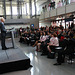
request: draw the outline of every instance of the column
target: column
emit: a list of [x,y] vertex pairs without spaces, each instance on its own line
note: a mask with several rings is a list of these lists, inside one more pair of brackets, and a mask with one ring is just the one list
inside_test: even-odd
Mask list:
[[27,12],[27,3],[25,3],[26,13],[26,15],[28,15]]
[[17,14],[18,18],[20,18],[20,13],[19,4],[19,0],[17,0],[17,8],[18,16]]
[[4,12],[4,17],[6,20],[6,0],[3,0]]
[[66,31],[66,4],[65,6],[65,33]]
[[29,4],[30,10],[30,18],[32,18],[32,0],[29,0]]
[[11,19],[13,19],[12,14],[12,1],[10,1],[10,5],[11,15]]
[[22,19],[22,2],[20,2],[20,13]]
[[35,19],[36,17],[36,11],[37,13],[36,6],[36,0],[34,0],[35,12]]

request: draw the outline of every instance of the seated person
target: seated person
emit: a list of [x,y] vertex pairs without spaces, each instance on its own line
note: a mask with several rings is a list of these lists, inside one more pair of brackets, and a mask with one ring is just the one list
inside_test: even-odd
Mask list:
[[42,43],[44,43],[47,37],[45,32],[43,32],[44,36],[43,34],[42,39],[41,37],[36,47],[37,49],[37,51],[41,51],[40,47]]
[[19,42],[24,43],[25,33],[21,33]]
[[30,34],[28,32],[25,38],[25,40],[27,44],[28,46],[30,42],[29,36],[30,38]]
[[36,50],[39,51],[40,51],[41,42],[42,44],[46,39],[46,33],[44,32],[42,33],[45,35],[41,36],[40,35],[40,40],[38,42],[36,46]]
[[40,33],[39,36],[40,34],[40,39],[36,40],[35,44],[32,46],[35,47],[36,46],[39,41],[40,43],[41,37],[42,39],[43,33],[41,31]]
[[46,41],[45,39],[44,43],[41,44],[42,54],[40,55],[47,55],[47,43],[51,42],[50,41],[51,35],[52,34],[48,32],[46,36]]
[[36,40],[37,42],[40,38],[40,33],[37,29],[35,36],[36,36]]
[[[74,40],[72,35],[70,35],[69,41],[67,37],[65,37],[65,38],[62,43],[63,43],[63,44],[62,48],[64,45],[64,49],[63,50],[58,52],[57,64],[56,62],[54,65],[61,65],[63,62],[64,64],[65,54],[69,55],[69,60],[73,59],[72,58],[72,53],[74,52],[74,48],[75,38]],[[65,50],[65,48],[66,48],[66,49]]]
[[30,39],[29,37],[30,40],[30,44],[33,45],[35,43],[36,39],[35,33],[33,31],[30,35]]
[[57,34],[55,33],[54,32],[51,36],[50,43],[46,43],[48,44],[47,48],[50,53],[53,51],[51,50],[54,50],[56,46],[59,46],[59,41],[57,37]]

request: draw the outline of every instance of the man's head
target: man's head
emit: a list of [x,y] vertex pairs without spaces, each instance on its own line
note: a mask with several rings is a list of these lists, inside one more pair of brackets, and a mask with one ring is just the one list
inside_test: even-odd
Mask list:
[[0,21],[4,23],[5,21],[6,20],[2,17],[0,17]]

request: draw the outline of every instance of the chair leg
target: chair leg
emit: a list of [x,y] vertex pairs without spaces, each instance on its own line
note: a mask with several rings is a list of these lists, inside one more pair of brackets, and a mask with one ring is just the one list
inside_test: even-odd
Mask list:
[[72,54],[69,55],[69,60],[70,60],[69,64],[72,64],[72,60],[73,62],[72,58]]

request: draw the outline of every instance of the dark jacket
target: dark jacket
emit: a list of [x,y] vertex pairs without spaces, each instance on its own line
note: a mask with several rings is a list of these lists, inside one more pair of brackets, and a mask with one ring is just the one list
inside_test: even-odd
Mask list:
[[4,32],[6,33],[6,30],[3,22],[0,22],[0,25],[1,33]]
[[1,32],[1,37],[5,37],[6,35],[6,30],[3,22],[0,22],[0,26]]

